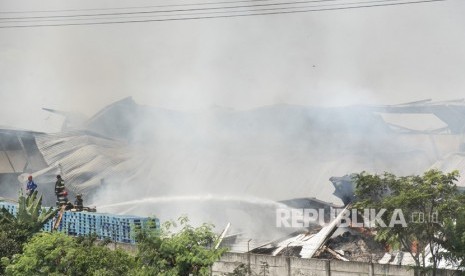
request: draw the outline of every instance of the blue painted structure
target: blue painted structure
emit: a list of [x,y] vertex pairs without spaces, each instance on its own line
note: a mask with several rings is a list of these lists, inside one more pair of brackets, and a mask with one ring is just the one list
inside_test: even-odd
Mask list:
[[[57,231],[65,233],[72,236],[80,236],[92,234],[96,234],[99,239],[109,239],[115,242],[135,244],[135,237],[134,237],[136,228],[159,228],[160,224],[158,219],[134,216],[126,215],[117,215],[104,213],[86,212],[78,212],[64,211],[60,224]],[[0,208],[2,207],[15,216],[18,208],[16,204],[5,202],[0,202]],[[43,228],[44,231],[51,232],[56,218],[49,221]]]

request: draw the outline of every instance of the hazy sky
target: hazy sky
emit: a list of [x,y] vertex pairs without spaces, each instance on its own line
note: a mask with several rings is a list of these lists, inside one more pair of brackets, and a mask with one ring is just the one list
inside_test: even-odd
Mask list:
[[[40,109],[46,107],[76,111],[91,115],[110,102],[132,95],[138,103],[183,110],[199,109],[217,105],[241,109],[278,103],[313,105],[338,105],[406,102],[429,98],[440,100],[463,98],[465,86],[465,0],[449,0],[442,2],[349,10],[205,20],[81,26],[0,29],[0,125],[49,131],[55,130],[49,123],[54,119]],[[34,1],[0,0],[0,12],[8,11],[73,9],[154,5],[160,3],[195,3],[201,0],[172,1]],[[1,17],[19,15],[0,14]]]

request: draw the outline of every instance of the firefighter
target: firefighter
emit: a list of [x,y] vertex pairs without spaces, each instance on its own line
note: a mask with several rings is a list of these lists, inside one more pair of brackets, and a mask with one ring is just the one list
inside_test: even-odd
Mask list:
[[57,199],[57,203],[56,201],[57,206],[61,206],[66,205],[68,201],[66,189],[65,191],[65,185],[63,180],[61,177],[61,175],[57,175],[57,180],[55,184],[55,192]]
[[55,184],[55,193],[57,197],[58,197],[60,193],[64,192],[65,188],[65,185],[63,179],[62,180],[61,175],[58,175],[56,176],[57,180]]
[[35,190],[37,187],[37,186],[34,182],[32,177],[31,174],[28,178],[28,180],[26,186],[26,193],[28,196],[32,195],[32,194]]
[[74,207],[76,210],[77,211],[83,211],[84,207],[83,204],[82,194],[78,194],[77,193],[75,202]]

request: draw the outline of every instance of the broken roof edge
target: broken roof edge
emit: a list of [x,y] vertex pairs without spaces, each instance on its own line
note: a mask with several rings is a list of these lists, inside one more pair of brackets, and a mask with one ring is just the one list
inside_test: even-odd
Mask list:
[[133,100],[132,96],[129,96],[122,99],[112,103],[106,106],[101,109],[87,120],[87,122],[91,121],[103,114],[110,109],[116,106],[121,105],[139,105]]

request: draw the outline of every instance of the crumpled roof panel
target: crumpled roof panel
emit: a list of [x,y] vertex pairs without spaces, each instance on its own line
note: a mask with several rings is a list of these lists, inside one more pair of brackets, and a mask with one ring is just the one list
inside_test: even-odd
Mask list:
[[[87,134],[80,132],[66,132],[57,134],[42,134],[36,135],[36,142],[38,147],[49,167],[53,167],[57,170],[47,170],[43,173],[51,173],[56,172],[62,174],[68,188],[76,192],[85,192],[90,188],[99,186],[101,182],[110,172],[112,167],[122,164],[126,164],[132,153],[124,142],[117,141]],[[130,168],[121,168],[125,170]]]

